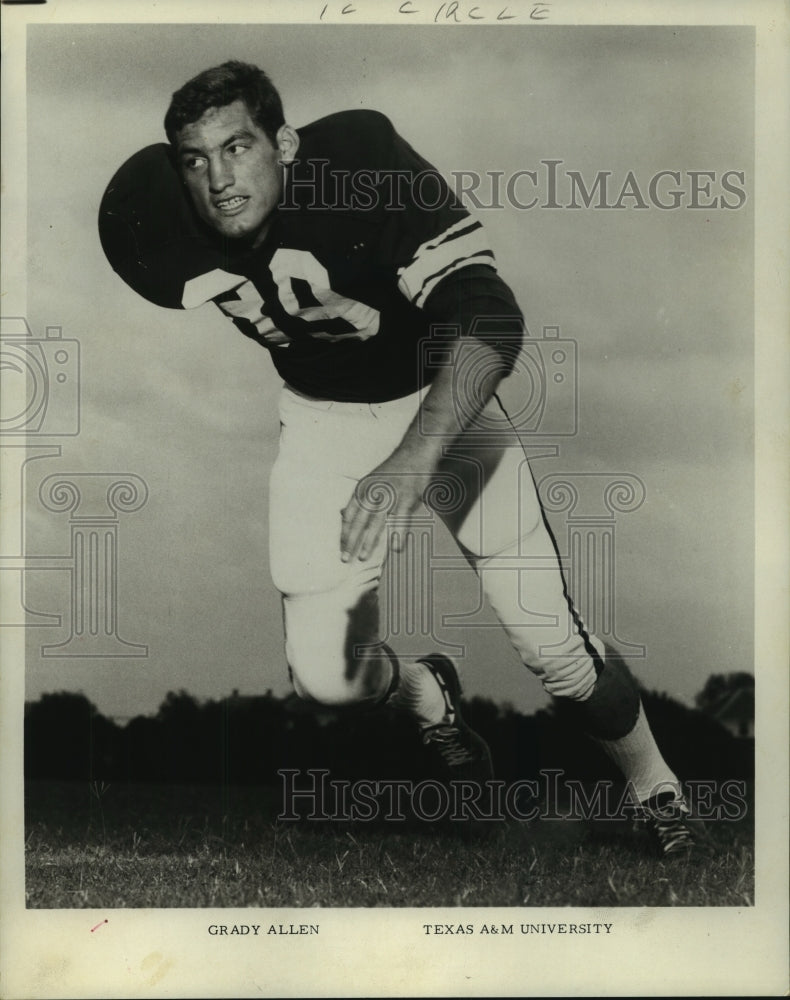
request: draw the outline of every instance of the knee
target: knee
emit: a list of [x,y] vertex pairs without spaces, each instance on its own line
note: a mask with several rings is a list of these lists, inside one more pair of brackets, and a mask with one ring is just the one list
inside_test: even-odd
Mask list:
[[548,670],[542,681],[543,686],[547,693],[554,697],[559,697],[574,701],[584,701],[590,697],[596,685],[596,673],[593,661],[587,654],[569,662],[564,662],[552,670]]
[[291,677],[295,693],[304,701],[330,707],[345,707],[359,704],[360,700],[356,690],[335,676],[324,676],[306,671],[298,673],[291,664],[290,669]]
[[319,665],[321,669],[304,668],[300,671],[290,665],[290,673],[295,693],[303,700],[329,707],[339,708],[356,706],[363,707],[378,704],[383,700],[390,687],[391,672],[386,668],[376,669],[371,662],[366,662],[362,667],[351,672],[346,671],[328,670],[325,663]]
[[622,738],[632,731],[638,719],[641,701],[637,683],[623,659],[607,650],[607,659],[598,662],[599,669],[591,693],[584,700],[572,702],[581,723],[588,735],[599,740],[616,740]]
[[295,692],[304,700],[332,707],[349,706],[365,700],[365,693],[358,681],[359,670],[355,669],[356,664],[347,662],[342,648],[336,645],[332,648],[318,637],[307,634],[296,639],[289,637],[286,643],[286,657]]
[[377,641],[374,629],[360,627],[360,618],[368,623],[368,615],[363,613],[359,605],[368,603],[364,600],[351,609],[329,615],[306,617],[308,603],[318,612],[317,602],[308,602],[301,609],[305,614],[293,614],[294,608],[288,604],[286,618],[286,657],[296,693],[304,699],[332,707],[370,704],[380,700],[388,688],[392,670],[387,656]]

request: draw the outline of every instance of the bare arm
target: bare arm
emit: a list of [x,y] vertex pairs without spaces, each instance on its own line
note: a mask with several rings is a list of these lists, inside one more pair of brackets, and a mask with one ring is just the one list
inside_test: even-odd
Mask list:
[[[494,347],[476,337],[463,337],[454,342],[448,364],[439,368],[418,412],[395,451],[360,482],[342,515],[341,554],[344,561],[356,558],[364,561],[374,551],[385,529],[388,516],[394,517],[403,526],[418,506],[443,456],[444,447],[466,431],[491,398],[506,371],[501,362],[501,355]],[[463,378],[455,380],[457,370],[473,370],[481,376],[470,384]],[[378,509],[369,499],[377,495],[395,499]],[[461,401],[455,397],[460,390],[466,393]]]

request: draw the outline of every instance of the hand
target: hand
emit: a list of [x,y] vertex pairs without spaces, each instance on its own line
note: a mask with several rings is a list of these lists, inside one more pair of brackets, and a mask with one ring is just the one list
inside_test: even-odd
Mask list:
[[386,528],[388,517],[397,520],[399,527],[403,526],[402,537],[413,512],[420,503],[431,478],[431,471],[415,469],[415,462],[396,452],[359,482],[346,508],[342,511],[341,546],[341,558],[345,563],[356,557],[364,562],[375,551]]

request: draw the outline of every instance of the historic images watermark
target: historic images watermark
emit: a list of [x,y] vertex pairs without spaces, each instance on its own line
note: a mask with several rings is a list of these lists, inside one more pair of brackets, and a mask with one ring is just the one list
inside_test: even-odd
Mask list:
[[567,209],[622,210],[739,210],[747,203],[746,172],[741,169],[662,169],[647,175],[634,170],[578,170],[555,158],[545,158],[526,169],[477,171],[462,169],[441,173],[434,169],[346,170],[329,167],[330,160],[315,158],[288,162],[289,177],[279,209],[292,211],[306,202],[308,208],[325,211],[405,211],[407,207],[431,211],[446,208],[462,210],[464,204],[476,210],[514,209],[518,211]]
[[68,635],[63,641],[41,644],[42,657],[147,657],[147,645],[127,641],[119,635],[118,577],[119,573],[120,515],[135,512],[146,504],[149,487],[140,476],[130,473],[103,472],[53,473],[42,481],[37,496],[43,508],[53,513],[69,513],[70,544],[67,551],[33,555],[28,552],[25,527],[27,466],[33,461],[62,458],[61,438],[77,438],[81,429],[80,384],[80,347],[78,339],[64,337],[61,326],[47,326],[45,338],[35,337],[24,317],[5,317],[0,320],[0,375],[2,379],[2,412],[0,418],[0,446],[5,464],[6,516],[15,519],[6,536],[15,548],[0,555],[0,571],[17,575],[19,586],[7,589],[15,601],[4,601],[3,627],[62,627],[61,616],[28,608],[25,596],[25,575],[32,571],[67,572],[70,578]]
[[44,338],[35,337],[23,317],[4,318],[0,322],[0,370],[3,380],[2,408],[0,412],[0,433],[5,437],[76,436],[80,430],[80,355],[78,339],[64,338],[61,326],[48,326]]
[[[296,821],[304,818],[310,821],[405,822],[409,819],[425,822],[489,822],[547,820],[618,821],[640,819],[644,813],[629,785],[606,780],[591,783],[569,778],[560,769],[542,769],[537,777],[509,782],[493,779],[488,781],[458,780],[444,782],[434,779],[331,779],[329,769],[282,769],[277,772],[282,782],[282,807],[277,819],[284,821]],[[736,779],[719,780],[689,780],[684,783],[691,819],[734,822],[745,818],[748,811],[746,782]],[[653,789],[653,795],[675,790],[675,785]]]

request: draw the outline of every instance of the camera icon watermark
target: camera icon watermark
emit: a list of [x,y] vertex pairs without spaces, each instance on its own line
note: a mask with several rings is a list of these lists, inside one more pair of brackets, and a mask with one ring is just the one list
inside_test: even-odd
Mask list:
[[518,430],[536,435],[561,436],[573,436],[578,428],[578,412],[577,345],[575,340],[561,337],[559,326],[544,326],[541,339],[525,338],[521,354],[513,374],[521,380],[526,391],[524,405],[510,418]]
[[[560,336],[559,326],[544,326],[540,337],[530,336],[519,316],[510,319],[499,317],[477,317],[459,350],[461,331],[458,326],[435,325],[420,345],[421,372],[433,373],[442,368],[452,367],[453,403],[457,424],[452,434],[464,432],[465,436],[512,436],[516,434],[551,437],[576,435],[578,427],[578,354],[576,340]],[[504,362],[512,369],[509,377],[508,408],[485,406],[492,378]],[[421,431],[427,435],[435,433],[422,424]]]
[[148,656],[147,645],[128,642],[119,636],[119,515],[138,511],[147,501],[148,487],[142,478],[130,473],[84,472],[48,475],[40,487],[41,506],[54,513],[69,512],[70,549],[36,554],[30,551],[28,474],[32,463],[61,458],[64,445],[52,438],[75,437],[80,434],[80,341],[64,337],[60,326],[47,326],[45,338],[35,337],[24,317],[1,317],[0,322],[0,449],[6,500],[0,557],[5,596],[0,628],[62,627],[62,615],[34,610],[28,605],[26,580],[31,573],[52,572],[69,574],[69,636],[63,641],[41,645],[42,657],[88,657]]
[[2,382],[0,397],[0,435],[76,436],[80,429],[80,362],[79,341],[62,337],[62,327],[47,326],[45,338],[36,338],[23,317],[3,317],[0,321],[0,378]]

